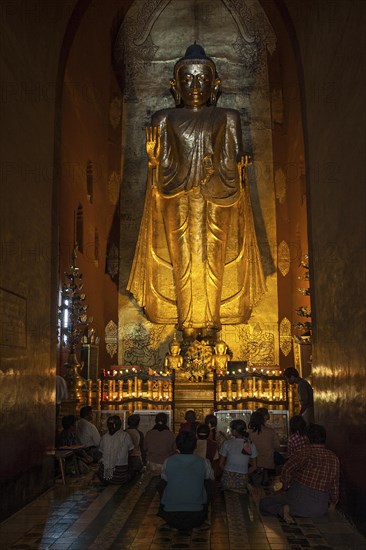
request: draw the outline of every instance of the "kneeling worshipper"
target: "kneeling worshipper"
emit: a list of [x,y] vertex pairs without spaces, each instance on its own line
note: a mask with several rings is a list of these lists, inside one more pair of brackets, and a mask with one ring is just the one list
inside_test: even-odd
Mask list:
[[214,475],[210,462],[206,459],[193,454],[196,446],[196,438],[194,432],[183,431],[176,437],[176,443],[179,453],[167,458],[163,464],[161,476],[162,480],[160,493],[161,503],[158,515],[162,517],[170,527],[185,531],[199,527],[207,520],[208,505],[213,496],[214,486]]
[[120,417],[114,414],[107,419],[107,424],[108,432],[102,436],[99,449],[102,453],[98,475],[103,484],[123,484],[129,481],[131,477],[128,466],[128,461],[129,451],[134,450],[134,445],[129,434],[121,430],[122,424]]
[[339,478],[340,466],[338,457],[331,451],[325,448],[326,432],[323,426],[310,423],[305,432],[309,440],[310,444],[292,453],[282,468],[281,479],[284,490],[276,494],[261,499],[259,508],[262,515],[276,515],[281,517],[288,523],[294,523],[294,516],[317,518],[327,513],[328,509],[334,509],[338,501],[339,495]]
[[222,445],[219,452],[220,456],[220,466],[223,471],[221,482],[222,489],[225,491],[233,491],[239,493],[246,494],[248,490],[249,477],[248,473],[254,473],[258,467],[256,462],[257,452],[255,445],[248,439],[249,435],[246,429],[246,424],[244,420],[240,419],[235,419],[230,422],[231,433],[233,437],[225,441]]

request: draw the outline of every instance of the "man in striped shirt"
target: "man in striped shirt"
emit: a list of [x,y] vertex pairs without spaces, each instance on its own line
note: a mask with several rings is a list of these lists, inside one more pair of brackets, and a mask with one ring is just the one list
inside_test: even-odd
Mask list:
[[339,494],[339,460],[333,452],[325,448],[326,432],[323,426],[312,424],[306,428],[306,434],[311,444],[293,453],[282,468],[281,477],[284,490],[277,494],[263,498],[260,502],[260,510],[263,515],[279,515],[289,523],[294,523],[293,516],[310,517],[319,517],[325,514],[329,508],[334,508],[338,502]]

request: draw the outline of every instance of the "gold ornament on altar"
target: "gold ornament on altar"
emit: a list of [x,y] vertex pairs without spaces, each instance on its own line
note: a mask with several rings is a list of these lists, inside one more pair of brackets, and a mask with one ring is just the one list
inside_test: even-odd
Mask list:
[[184,357],[184,364],[183,369],[187,378],[191,381],[202,381],[210,375],[212,371],[212,349],[208,342],[203,338],[202,341],[196,340],[190,345]]
[[[176,63],[171,88],[178,108],[159,111],[153,115],[151,127],[146,128],[146,148],[148,159],[148,177],[144,209],[133,263],[127,287],[151,322],[159,324],[176,324],[185,338],[212,335],[214,340],[222,324],[247,323],[253,307],[265,291],[265,283],[255,231],[250,200],[248,174],[249,157],[244,153],[239,111],[216,107],[221,83],[214,64],[200,45],[194,44],[187,49],[185,56]],[[197,373],[201,366],[194,356],[195,361]]]

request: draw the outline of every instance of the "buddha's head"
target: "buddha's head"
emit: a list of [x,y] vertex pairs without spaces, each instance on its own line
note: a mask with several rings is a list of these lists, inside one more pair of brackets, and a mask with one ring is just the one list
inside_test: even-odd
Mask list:
[[217,355],[222,355],[226,354],[227,348],[227,346],[225,342],[221,340],[217,342],[215,346],[215,350]]
[[180,344],[177,339],[176,337],[176,333],[174,333],[173,338],[169,345],[169,348],[170,354],[176,356],[180,354]]
[[182,104],[187,107],[197,109],[209,104],[216,105],[221,82],[217,75],[215,63],[207,56],[203,48],[197,44],[193,44],[187,48],[184,58],[179,59],[174,68],[174,78],[170,82],[171,87],[177,106]]
[[180,354],[180,347],[179,343],[175,342],[171,342],[169,346],[170,354],[175,356]]

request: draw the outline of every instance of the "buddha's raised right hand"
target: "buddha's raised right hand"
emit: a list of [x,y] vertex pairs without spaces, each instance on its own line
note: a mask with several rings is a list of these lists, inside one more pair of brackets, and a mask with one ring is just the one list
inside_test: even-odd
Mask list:
[[146,151],[148,156],[149,162],[149,167],[155,167],[159,164],[159,160],[161,148],[160,137],[160,126],[151,126],[146,128]]

